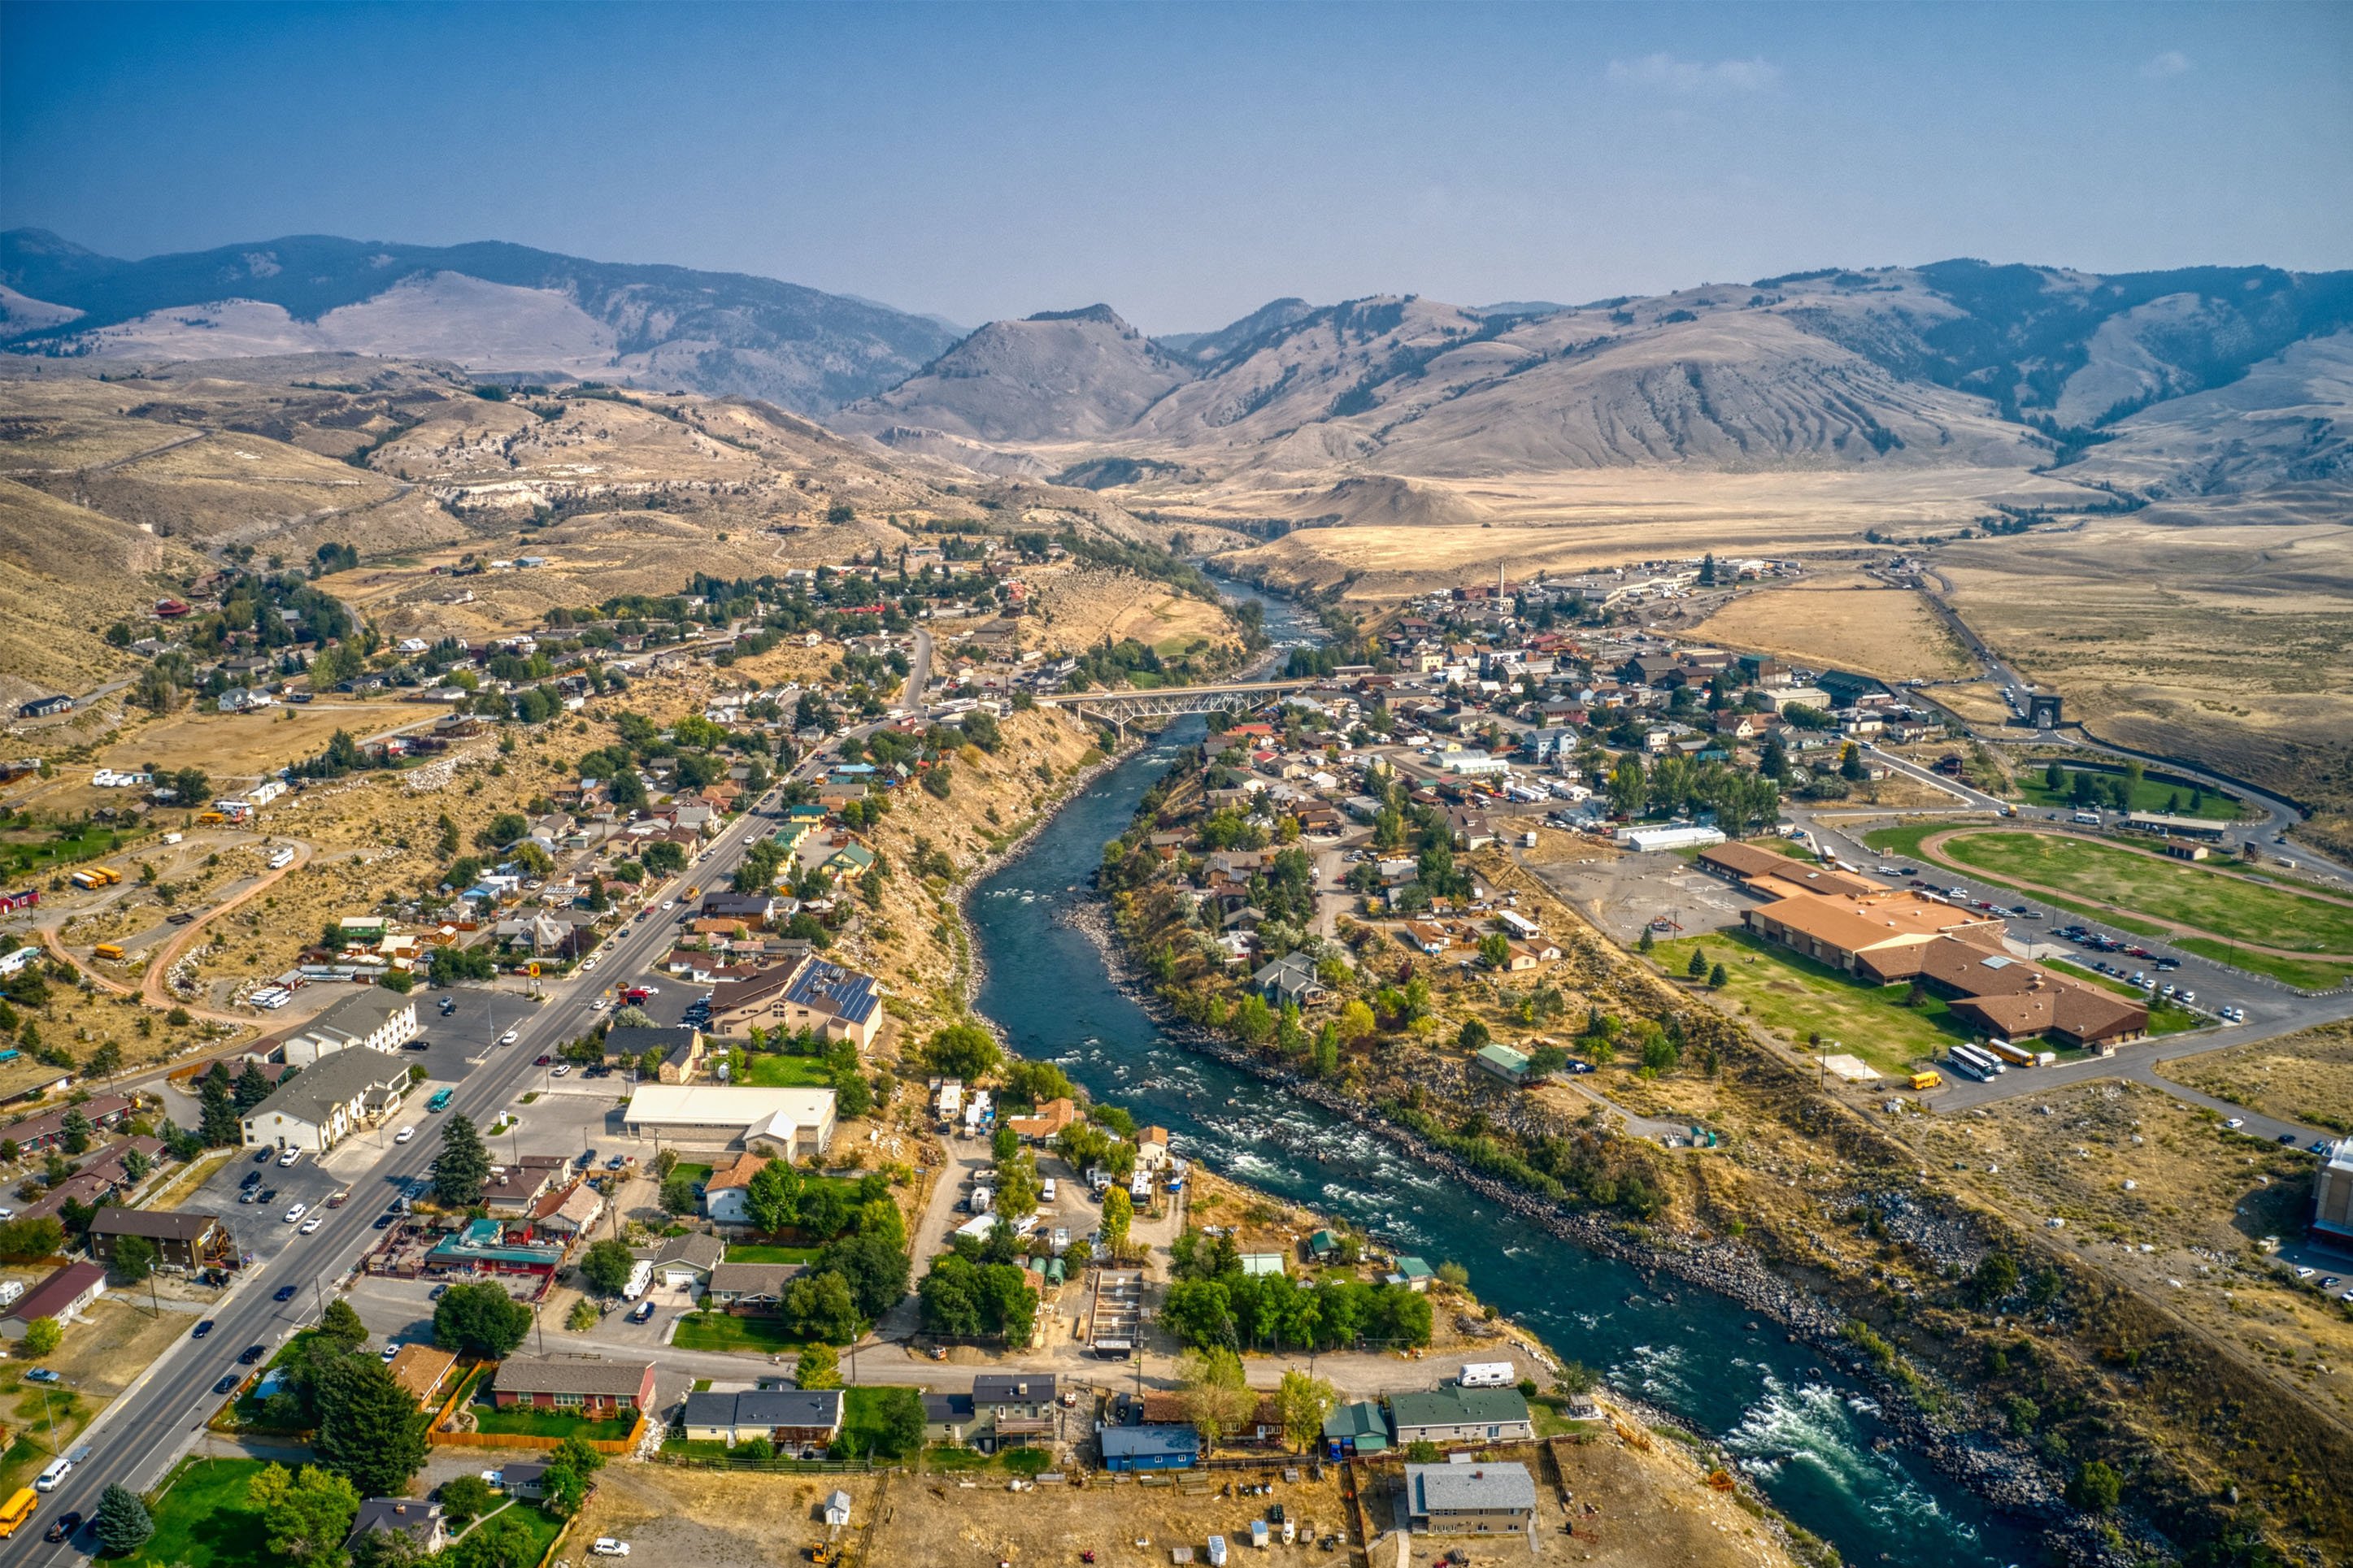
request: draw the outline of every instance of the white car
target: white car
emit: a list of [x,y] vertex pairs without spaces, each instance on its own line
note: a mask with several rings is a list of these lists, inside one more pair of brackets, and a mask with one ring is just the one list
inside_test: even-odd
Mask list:
[[293,1224],[301,1220],[307,1212],[307,1205],[297,1203],[290,1207],[285,1213],[284,1219],[286,1223]]
[[396,1359],[402,1347],[399,1342],[394,1342],[386,1344],[380,1352],[380,1360],[387,1363]]
[[416,1129],[412,1126],[401,1128],[395,1137],[395,1143],[405,1143],[412,1140],[416,1133]]
[[571,1070],[571,1066],[567,1063],[558,1063],[553,1067],[551,1076],[559,1078],[568,1075]]
[[500,1037],[498,1044],[501,1046],[510,1046],[515,1043],[519,1037],[519,1029],[510,1029]]
[[607,998],[599,997],[589,1003],[589,1010],[593,1013],[600,1013],[606,1010],[609,1004]]
[[2244,1125],[2244,1118],[2232,1117],[2226,1120],[2223,1124],[2226,1128],[2233,1130],[2239,1129]]
[[304,1235],[315,1233],[323,1224],[323,1215],[312,1215],[299,1226],[299,1233]]
[[594,971],[597,965],[598,960],[596,956],[592,956],[584,961],[581,966],[581,972],[585,973]]
[[629,1555],[630,1546],[628,1542],[609,1537],[601,1537],[593,1542],[589,1549],[591,1554],[610,1557],[626,1557]]
[[662,911],[669,911],[676,908],[676,901],[672,900],[664,900],[659,907]]
[[296,1163],[300,1155],[300,1149],[290,1147],[286,1149],[277,1161],[277,1164],[281,1168],[289,1168]]

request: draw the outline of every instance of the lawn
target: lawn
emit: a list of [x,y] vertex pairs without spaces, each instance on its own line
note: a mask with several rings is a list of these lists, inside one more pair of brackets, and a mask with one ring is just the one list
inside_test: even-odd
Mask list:
[[570,1521],[551,1515],[534,1502],[516,1500],[501,1505],[469,1529],[469,1534],[491,1521],[504,1518],[520,1522],[529,1533],[527,1552],[518,1555],[515,1561],[536,1563],[544,1560],[556,1539]]
[[[2236,821],[2242,814],[2239,802],[2208,789],[2192,807],[2196,786],[2188,783],[2168,783],[2145,776],[2130,792],[2129,809],[2219,821]],[[2016,780],[2019,799],[2043,808],[2066,809],[2073,807],[2072,787],[2054,792],[2046,787],[2042,768],[2022,770]],[[2121,778],[2123,774],[2081,769],[2100,782],[2105,790],[2110,779]],[[2113,799],[2103,796],[2101,809],[2110,809]]]
[[1945,1002],[1930,995],[1917,1009],[1905,1006],[1908,984],[1878,988],[1856,984],[1838,970],[1740,931],[1727,929],[1705,936],[1659,942],[1652,955],[1671,975],[1683,976],[1694,948],[1704,949],[1710,963],[1723,963],[1728,973],[1725,994],[1745,1005],[1750,1017],[1772,1029],[1788,1032],[1801,1050],[1811,1033],[1818,1031],[1835,1051],[1850,1052],[1886,1075],[1906,1074],[1957,1040],[1972,1038],[1975,1032],[1954,1021]]
[[131,1568],[270,1568],[278,1562],[268,1551],[261,1513],[246,1506],[247,1488],[268,1462],[255,1459],[193,1458],[181,1464],[160,1495],[147,1500],[156,1531],[142,1549],[122,1562]]
[[764,1353],[799,1350],[807,1342],[775,1320],[734,1315],[712,1311],[700,1311],[681,1316],[670,1342],[678,1348],[718,1352],[751,1352]]
[[634,1419],[598,1419],[563,1411],[520,1407],[500,1409],[486,1402],[477,1401],[468,1407],[475,1417],[477,1429],[483,1433],[560,1439],[574,1436],[598,1440],[619,1441],[627,1436]]
[[1961,834],[1945,843],[1944,854],[1955,863],[2041,884],[2203,929],[2222,937],[2316,953],[2353,953],[2353,905],[2328,902],[2195,863],[2173,861],[2074,837],[2011,830],[1989,830]]
[[736,1263],[777,1264],[808,1264],[813,1262],[821,1251],[820,1247],[785,1245],[729,1243],[725,1249],[723,1261]]
[[739,1054],[738,1060],[743,1064],[733,1081],[747,1087],[795,1087],[830,1088],[833,1083],[833,1072],[822,1058],[764,1053],[747,1056]]
[[712,1173],[712,1166],[703,1163],[692,1163],[681,1162],[672,1168],[671,1176],[683,1176],[694,1184],[701,1185],[707,1184]]
[[880,1386],[854,1386],[845,1389],[843,1426],[839,1435],[844,1452],[854,1458],[871,1455],[883,1458],[895,1458],[884,1445],[883,1427],[883,1404],[890,1388]]
[[2082,903],[2021,888],[1972,868],[1954,866],[1921,852],[1921,842],[1929,835],[1947,830],[1950,825],[1928,824],[1871,830],[1864,835],[1864,842],[1873,849],[1901,859],[1917,859],[1929,866],[1941,866],[1972,877],[1975,880],[2018,893],[2040,905],[2062,909],[2114,928],[2146,936],[2168,936],[2167,928]]

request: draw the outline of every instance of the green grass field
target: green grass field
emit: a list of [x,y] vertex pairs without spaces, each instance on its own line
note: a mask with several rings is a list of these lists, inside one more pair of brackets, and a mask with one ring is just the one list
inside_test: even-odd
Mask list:
[[[2145,777],[2130,791],[2129,808],[2137,812],[2154,812],[2220,821],[2237,821],[2242,814],[2238,801],[2207,790],[2192,807],[2195,787],[2186,783],[2173,784]],[[2042,768],[2021,770],[2016,782],[2019,799],[2043,808],[2066,809],[2073,805],[2072,785],[2054,792],[2047,787]],[[2109,779],[2124,775],[2104,773],[2096,770],[2084,770],[2105,788]],[[2100,805],[2108,810],[2113,801],[2105,797]]]
[[807,1342],[773,1320],[742,1317],[713,1311],[700,1311],[681,1316],[670,1342],[681,1349],[720,1352],[751,1352],[764,1353],[799,1350]]
[[877,1386],[853,1386],[845,1390],[843,1427],[840,1436],[845,1453],[853,1458],[863,1458],[871,1453],[880,1458],[896,1458],[883,1443],[883,1403],[887,1389]]
[[798,1087],[827,1088],[832,1086],[833,1073],[821,1058],[765,1053],[738,1057],[742,1066],[733,1081],[746,1087]]
[[485,1433],[556,1438],[577,1436],[596,1440],[619,1440],[627,1436],[632,1420],[597,1419],[561,1411],[518,1407],[501,1410],[480,1399],[468,1407],[476,1418],[477,1429]]
[[139,1551],[120,1561],[132,1568],[273,1568],[278,1561],[269,1551],[261,1513],[246,1505],[246,1493],[252,1478],[266,1468],[266,1460],[210,1458],[185,1461],[159,1497],[148,1501],[156,1531]]
[[2172,861],[2078,837],[2010,830],[1988,830],[1959,835],[1945,843],[1943,854],[1956,864],[2109,901],[2147,915],[2193,925],[2228,939],[2317,953],[2353,953],[2353,905],[2331,903],[2194,863]]
[[1727,970],[1726,994],[1744,1005],[1749,1016],[1768,1028],[1788,1032],[1801,1050],[1813,1032],[1887,1075],[1907,1074],[1953,1043],[1971,1038],[1975,1033],[1953,1019],[1946,1004],[1931,995],[1916,1009],[1904,1005],[1907,984],[1879,988],[1857,984],[1838,970],[1736,929],[1658,943],[1652,955],[1672,975],[1683,975],[1694,947],[1704,950],[1711,963],[1721,962]]
[[814,1261],[822,1248],[811,1246],[729,1243],[725,1249],[724,1261],[738,1263],[776,1264],[807,1264]]
[[1863,836],[1863,842],[1873,849],[1897,858],[1920,861],[1925,867],[1940,867],[1971,877],[1974,880],[2016,893],[2038,906],[2065,910],[2137,935],[2162,937],[2168,934],[2167,928],[2157,923],[2097,909],[2088,904],[2030,890],[1971,868],[1958,867],[1923,853],[1920,845],[1927,836],[1948,829],[1949,825],[1926,824],[1871,830]]

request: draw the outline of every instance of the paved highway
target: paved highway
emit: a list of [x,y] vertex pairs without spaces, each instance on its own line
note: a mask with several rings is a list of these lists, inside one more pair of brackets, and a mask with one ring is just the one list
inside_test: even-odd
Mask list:
[[[396,1145],[351,1182],[352,1202],[324,1214],[325,1226],[250,1266],[212,1313],[216,1326],[205,1341],[183,1340],[165,1352],[75,1441],[93,1449],[15,1537],[0,1545],[0,1562],[58,1565],[84,1561],[90,1531],[86,1524],[75,1542],[54,1545],[40,1539],[47,1522],[70,1509],[90,1516],[105,1486],[120,1482],[142,1492],[158,1484],[222,1401],[212,1390],[248,1344],[277,1345],[323,1310],[324,1286],[346,1276],[377,1237],[374,1223],[410,1179],[426,1176],[438,1143],[429,1117],[412,1095],[398,1120],[417,1121],[426,1132],[406,1147]],[[507,1105],[534,1070],[533,1058],[581,1031],[588,1020],[584,1005],[609,981],[637,973],[665,951],[675,931],[657,905],[610,938],[599,951],[599,974],[576,975],[546,986],[547,998],[521,1020],[513,1046],[490,1047],[489,1059],[458,1084],[448,1113],[463,1112],[481,1126]],[[750,842],[773,826],[773,818],[754,810],[728,826],[672,884],[712,883],[732,869]],[[233,1222],[243,1227],[279,1224],[278,1213],[232,1207]],[[284,1303],[274,1299],[279,1289],[291,1285],[298,1293]],[[796,767],[793,777],[814,768],[815,757]]]

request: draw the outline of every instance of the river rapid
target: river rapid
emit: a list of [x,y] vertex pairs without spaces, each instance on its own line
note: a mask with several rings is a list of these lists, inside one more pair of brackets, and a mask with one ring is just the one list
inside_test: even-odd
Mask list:
[[[1886,1433],[1864,1394],[1739,1302],[1678,1281],[1650,1284],[1633,1268],[1544,1231],[1356,1124],[1250,1074],[1176,1044],[1115,981],[1095,940],[1073,922],[1105,842],[1124,830],[1142,795],[1202,732],[1202,721],[1189,718],[1098,777],[1039,831],[1026,850],[977,885],[966,907],[984,973],[976,1002],[1020,1055],[1055,1062],[1094,1097],[1130,1108],[1140,1122],[1166,1125],[1178,1152],[1235,1179],[1346,1219],[1393,1247],[1465,1266],[1479,1297],[1525,1324],[1559,1355],[1591,1365],[1610,1382],[1719,1439],[1789,1518],[1836,1545],[1849,1562],[1916,1568],[1990,1568],[2044,1560],[2034,1532],[2005,1520],[1903,1447],[1874,1446]],[[1313,641],[1314,630],[1282,600],[1264,599],[1267,630],[1278,641]],[[1238,584],[1220,584],[1237,597],[1258,597]]]

